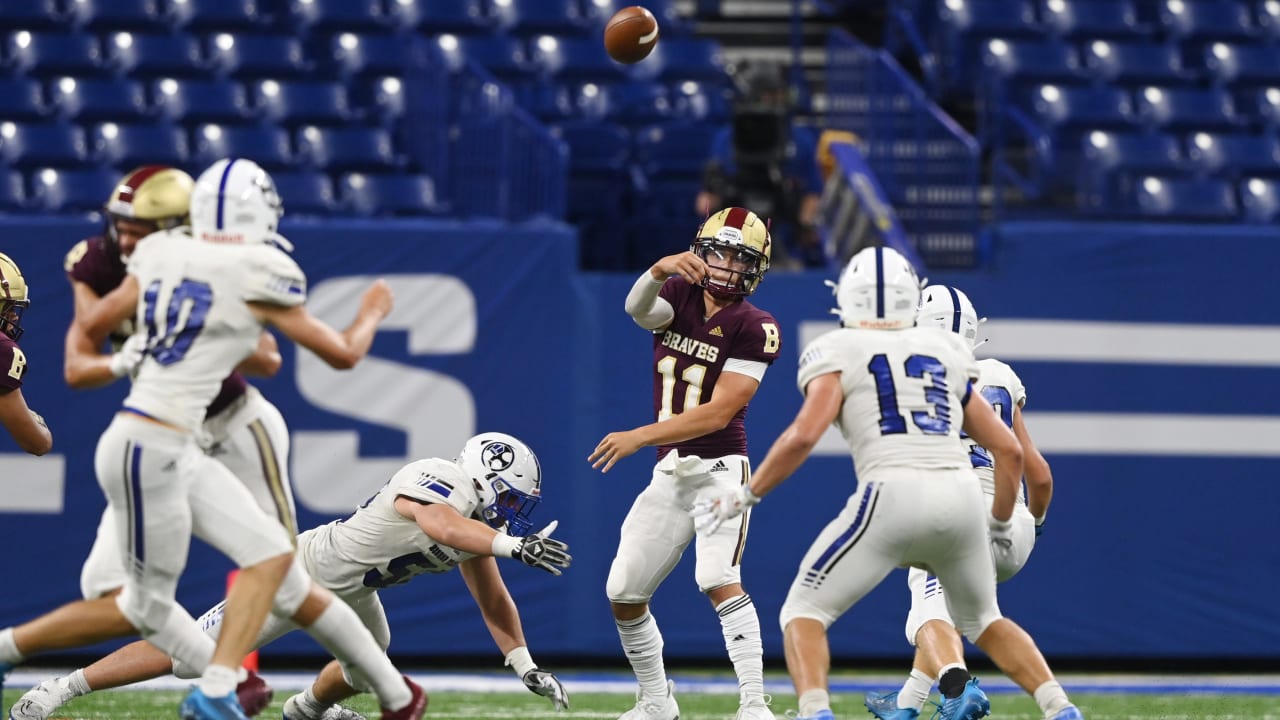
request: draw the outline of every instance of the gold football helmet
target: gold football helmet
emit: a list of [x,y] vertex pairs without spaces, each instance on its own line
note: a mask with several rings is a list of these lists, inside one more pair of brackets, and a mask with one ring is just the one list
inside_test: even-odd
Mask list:
[[753,294],[770,265],[771,249],[771,237],[766,223],[754,213],[742,207],[729,207],[716,212],[706,219],[698,229],[691,249],[711,267],[730,272],[729,279],[725,282],[707,275],[701,285],[716,297],[744,297]]
[[16,342],[24,332],[21,326],[22,315],[29,304],[29,291],[25,280],[15,262],[7,255],[0,253],[0,331]]
[[180,169],[161,165],[147,165],[135,169],[126,174],[113,190],[104,207],[107,221],[105,235],[110,243],[118,249],[119,243],[116,222],[122,220],[150,223],[159,231],[189,223],[189,204],[194,182],[190,175]]

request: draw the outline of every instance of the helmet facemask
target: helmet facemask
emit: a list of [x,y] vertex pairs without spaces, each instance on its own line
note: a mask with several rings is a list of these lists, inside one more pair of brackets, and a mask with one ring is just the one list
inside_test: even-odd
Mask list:
[[29,289],[17,266],[8,256],[0,254],[0,331],[16,342],[20,339],[24,331],[21,325],[23,315],[29,304]]
[[753,293],[768,268],[768,260],[764,255],[753,249],[743,245],[720,241],[713,238],[700,238],[694,243],[693,251],[713,270],[718,270],[728,274],[727,280],[718,280],[714,273],[710,273],[703,278],[701,285],[715,297],[722,299],[730,299],[747,296]]
[[496,494],[494,502],[479,511],[485,522],[492,527],[514,537],[522,537],[528,534],[532,528],[530,514],[540,501],[540,497],[528,494],[512,486],[503,479],[499,478],[491,482]]
[[532,529],[531,513],[540,501],[541,470],[536,455],[523,443],[514,437],[499,433],[486,433],[469,439],[456,462],[471,476],[481,502],[475,514],[491,527],[514,537],[526,536]]
[[4,300],[0,302],[0,331],[16,342],[20,339],[24,331],[21,325],[23,314],[29,305],[29,301]]

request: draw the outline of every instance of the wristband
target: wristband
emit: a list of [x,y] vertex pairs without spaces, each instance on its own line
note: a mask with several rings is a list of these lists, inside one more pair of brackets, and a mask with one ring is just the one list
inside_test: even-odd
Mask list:
[[496,557],[509,558],[515,557],[522,540],[510,536],[502,532],[498,532],[494,536],[491,547],[491,554]]
[[504,665],[512,667],[518,677],[522,678],[530,671],[536,669],[536,664],[532,661],[531,656],[526,646],[520,646],[515,648],[506,655]]

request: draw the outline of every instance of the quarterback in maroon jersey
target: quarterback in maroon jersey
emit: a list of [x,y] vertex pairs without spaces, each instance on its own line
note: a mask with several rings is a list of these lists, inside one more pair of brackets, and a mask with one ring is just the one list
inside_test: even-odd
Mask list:
[[[744,420],[748,404],[782,345],[778,324],[772,316],[747,301],[769,267],[771,237],[764,222],[749,210],[733,207],[716,212],[700,226],[690,251],[661,258],[637,280],[626,300],[625,309],[641,327],[653,332],[655,422],[605,436],[590,456],[593,466],[607,472],[616,462],[646,446],[656,446],[658,458],[649,486],[638,496],[622,526],[619,547],[606,586],[623,647],[640,684],[636,706],[621,716],[623,720],[674,720],[680,713],[662,661],[662,638],[647,603],[696,535],[689,511],[697,500],[746,483],[750,476]],[[699,589],[709,597],[719,616],[728,653],[740,681],[740,707],[736,720],[774,720],[763,692],[761,633],[755,607],[741,585],[739,567],[748,524],[744,514],[739,522],[696,540],[696,579]]]
[[27,371],[27,358],[17,343],[23,332],[21,325],[22,316],[29,303],[28,288],[19,268],[7,255],[0,253],[0,421],[23,450],[34,455],[43,455],[52,448],[52,436],[42,417],[29,408],[21,391],[22,383]]

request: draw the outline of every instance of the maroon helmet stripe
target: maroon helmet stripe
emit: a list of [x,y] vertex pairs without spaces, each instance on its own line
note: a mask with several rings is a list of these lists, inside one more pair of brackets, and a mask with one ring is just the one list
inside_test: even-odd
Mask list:
[[749,211],[744,208],[738,207],[732,207],[727,214],[724,224],[726,227],[730,227],[741,230],[748,216]]
[[170,167],[159,165],[149,165],[141,168],[135,171],[124,179],[120,184],[120,191],[117,195],[117,199],[124,200],[132,200],[125,197],[126,192],[130,193],[135,191],[153,175]]

